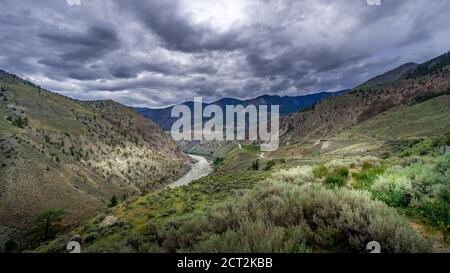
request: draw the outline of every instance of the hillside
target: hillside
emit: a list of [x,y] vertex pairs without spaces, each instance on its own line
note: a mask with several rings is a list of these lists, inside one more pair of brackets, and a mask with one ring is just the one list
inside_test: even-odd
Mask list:
[[[427,74],[411,76],[409,75],[396,81],[378,85],[373,87],[364,88],[357,88],[343,96],[328,98],[318,103],[313,109],[299,113],[293,114],[283,119],[281,123],[281,138],[284,144],[303,142],[313,139],[320,139],[325,138],[341,130],[365,121],[399,105],[419,103],[449,92],[450,80],[450,66],[443,66]],[[446,54],[426,63],[442,63],[447,58]]]
[[392,70],[380,75],[373,78],[359,86],[358,88],[370,87],[395,81],[405,77],[409,73],[414,69],[417,68],[418,64],[414,63],[407,63],[405,64],[400,66]]
[[[449,68],[416,78],[408,77],[369,88],[359,88],[343,96],[325,99],[310,109],[288,116],[283,121],[283,146],[274,153],[261,153],[257,146],[239,144],[235,142],[207,143],[201,147],[189,141],[182,144],[186,149],[197,151],[214,159],[215,173],[179,188],[162,189],[110,209],[106,209],[69,232],[62,233],[55,239],[41,245],[35,252],[65,252],[66,243],[77,234],[85,252],[164,253],[207,252],[244,253],[365,252],[366,242],[373,240],[381,243],[384,252],[449,252],[450,248],[448,241],[448,189],[450,158],[440,155],[438,146],[449,141],[450,120]],[[115,220],[106,226],[109,218]]]
[[81,102],[45,90],[31,83],[6,72],[0,70],[0,173],[0,227],[3,236],[7,226],[9,232],[28,228],[36,215],[48,209],[66,209],[68,222],[78,222],[88,217],[98,209],[106,207],[113,195],[120,200],[159,188],[181,175],[185,170],[184,163],[186,159],[172,139],[151,122],[129,108],[112,101]]
[[385,112],[373,118],[352,127],[344,131],[341,135],[342,137],[357,138],[369,137],[379,139],[391,140],[402,139],[414,139],[442,136],[450,131],[450,95],[443,95],[418,104],[410,105],[401,105]]
[[450,52],[448,52],[436,58],[430,60],[418,66],[414,69],[408,73],[407,77],[411,78],[415,78],[426,75],[442,72],[447,67],[450,65]]
[[[315,94],[300,96],[274,96],[266,95],[247,100],[242,100],[230,98],[224,98],[209,104],[204,102],[203,107],[206,107],[212,104],[217,105],[225,111],[226,105],[242,105],[244,106],[253,105],[257,106],[262,105],[280,105],[280,115],[286,115],[300,111],[301,111],[311,106],[321,100],[330,97],[344,95],[349,90],[344,90],[342,91],[333,93],[331,92],[324,92]],[[164,130],[167,131],[171,130],[171,125],[178,119],[170,117],[173,106],[160,109],[139,108],[135,108],[135,110],[156,123]],[[185,102],[184,105],[188,106],[193,113],[193,102]]]

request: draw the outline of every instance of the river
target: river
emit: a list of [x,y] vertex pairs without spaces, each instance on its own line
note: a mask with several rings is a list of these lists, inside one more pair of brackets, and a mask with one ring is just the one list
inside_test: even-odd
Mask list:
[[193,159],[194,163],[191,168],[191,169],[187,174],[176,181],[172,183],[167,187],[172,188],[176,188],[182,186],[187,185],[192,182],[201,178],[207,176],[213,172],[214,170],[211,162],[209,161],[204,157],[196,155],[187,155]]

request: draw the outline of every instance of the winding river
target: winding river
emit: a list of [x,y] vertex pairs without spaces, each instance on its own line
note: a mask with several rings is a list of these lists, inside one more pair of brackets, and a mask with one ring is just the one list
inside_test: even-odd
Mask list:
[[213,172],[214,170],[211,162],[209,161],[204,157],[196,155],[187,155],[193,159],[194,163],[191,168],[191,169],[187,174],[176,181],[172,183],[167,187],[172,188],[176,188],[182,186],[187,185],[192,182],[201,178],[207,176]]

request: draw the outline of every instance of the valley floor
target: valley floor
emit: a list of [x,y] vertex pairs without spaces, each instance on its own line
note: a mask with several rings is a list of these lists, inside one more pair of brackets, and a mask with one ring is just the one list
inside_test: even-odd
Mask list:
[[[336,137],[325,141],[317,141],[280,149],[276,152],[262,155],[256,147],[234,143],[215,163],[215,171],[187,185],[169,188],[152,193],[103,212],[79,227],[38,248],[39,252],[63,252],[65,244],[75,235],[82,237],[84,251],[89,252],[365,252],[365,244],[369,241],[381,241],[385,252],[450,252],[450,244],[443,239],[448,227],[439,224],[446,219],[445,213],[449,203],[437,196],[444,194],[450,178],[450,158],[440,156],[431,146],[428,155],[414,156],[416,146],[406,148],[412,155],[407,157],[395,156],[398,151],[388,158],[382,158],[386,151],[392,152],[399,147],[388,147],[384,141],[369,143]],[[105,224],[105,218],[113,216],[114,222]]]
[[201,173],[210,173],[188,184],[184,182],[119,204],[98,214],[90,220],[75,228],[61,233],[55,238],[36,247],[36,252],[65,252],[65,246],[73,237],[80,238],[84,252],[227,252],[285,253],[326,252],[366,252],[367,243],[374,240],[381,243],[383,252],[450,252],[450,157],[440,154],[440,145],[450,145],[450,124],[448,120],[450,96],[442,96],[418,104],[397,107],[376,117],[323,139],[309,139],[297,144],[282,146],[275,152],[261,153],[259,147],[237,142],[211,143],[187,143],[184,148],[191,153],[203,155],[214,163],[213,173],[203,164]]

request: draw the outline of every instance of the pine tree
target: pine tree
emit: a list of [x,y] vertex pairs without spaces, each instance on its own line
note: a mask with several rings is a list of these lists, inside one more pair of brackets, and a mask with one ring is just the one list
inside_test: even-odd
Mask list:
[[57,210],[51,209],[44,212],[37,216],[34,222],[35,226],[30,232],[37,241],[47,241],[55,237],[60,230],[60,225],[62,220],[65,213],[65,210]]
[[252,170],[259,170],[260,164],[259,163],[259,159],[258,159],[252,163]]
[[118,202],[118,201],[116,196],[112,196],[112,197],[108,206],[109,208],[113,208],[113,207],[117,206]]

